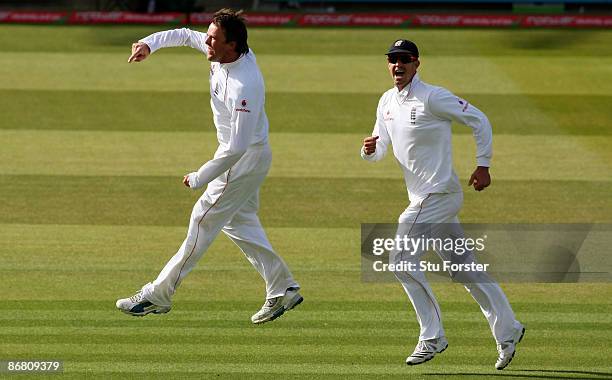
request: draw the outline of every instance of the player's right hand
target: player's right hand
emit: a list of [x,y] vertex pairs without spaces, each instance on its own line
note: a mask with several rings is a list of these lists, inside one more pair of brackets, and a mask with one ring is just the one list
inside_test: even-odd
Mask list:
[[128,59],[128,63],[137,62],[139,62],[147,58],[150,54],[150,49],[148,45],[146,43],[142,42],[132,43],[132,53]]
[[183,182],[183,183],[186,187],[190,187],[189,180],[189,175],[185,175],[182,182]]
[[380,137],[378,136],[368,136],[370,137],[366,137],[363,141],[363,151],[364,151],[366,155],[370,155],[375,152],[376,148],[376,140]]

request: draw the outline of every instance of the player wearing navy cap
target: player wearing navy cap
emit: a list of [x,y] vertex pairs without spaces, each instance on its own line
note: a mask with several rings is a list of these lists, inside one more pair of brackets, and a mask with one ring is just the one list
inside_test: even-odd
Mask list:
[[[417,71],[420,64],[418,47],[412,41],[400,39],[395,41],[387,52],[388,68],[395,86],[383,94],[378,104],[373,135],[364,139],[361,155],[367,161],[378,161],[384,157],[390,144],[403,172],[410,200],[410,204],[399,218],[398,235],[415,237],[458,238],[464,236],[457,217],[463,202],[463,193],[452,164],[451,121],[471,127],[477,145],[476,168],[468,181],[478,192],[490,185],[489,167],[492,154],[492,129],[487,117],[473,105],[443,88],[430,85],[420,80]],[[518,322],[502,289],[485,272],[475,271],[452,276],[463,284],[480,306],[489,324],[497,345],[499,355],[496,365],[497,370],[505,368],[513,358],[516,345],[521,339],[525,330],[522,324]],[[407,365],[423,364],[448,347],[442,322],[440,308],[419,265],[414,265],[415,271],[394,272],[413,304],[420,326],[419,341],[413,353],[406,360]],[[423,249],[408,253],[404,251],[394,252],[389,259],[395,263],[408,262],[418,263],[424,253]],[[438,248],[437,253],[444,261],[452,261],[454,253]],[[463,263],[475,262],[474,254],[470,253],[460,257]]]

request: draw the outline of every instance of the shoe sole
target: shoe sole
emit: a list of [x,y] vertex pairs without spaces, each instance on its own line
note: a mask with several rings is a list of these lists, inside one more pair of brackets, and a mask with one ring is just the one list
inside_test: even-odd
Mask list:
[[163,314],[167,313],[171,310],[169,309],[165,311],[159,310],[155,310],[145,311],[140,313],[136,313],[126,310],[122,309],[118,309],[125,314],[136,317],[143,317],[149,314]]
[[286,307],[281,308],[274,313],[270,318],[261,320],[254,322],[251,323],[255,324],[261,324],[272,321],[278,318],[284,314],[287,311],[291,310],[296,307],[303,302],[304,298],[300,295],[296,300],[291,303]]
[[500,368],[495,368],[498,370],[502,370],[506,368],[511,362],[516,352],[516,347],[522,340],[526,330],[523,326],[523,328],[521,334],[516,344],[515,345],[515,349],[511,356],[509,361],[504,366]]
[[425,363],[431,360],[435,357],[436,354],[439,354],[443,352],[448,348],[448,343],[443,349],[439,351],[431,357],[421,362],[417,363],[411,363],[407,362],[405,363],[409,366],[413,366]]

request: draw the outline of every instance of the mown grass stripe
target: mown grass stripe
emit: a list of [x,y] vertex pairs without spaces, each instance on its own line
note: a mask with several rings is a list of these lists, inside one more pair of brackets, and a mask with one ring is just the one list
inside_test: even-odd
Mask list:
[[[611,32],[605,29],[490,29],[485,32],[480,29],[454,29],[450,32],[443,29],[410,29],[410,36],[418,43],[424,57],[445,55],[462,56],[546,56],[550,57],[571,56],[611,56],[612,52],[608,44]],[[0,25],[0,52],[111,52],[125,55],[133,41],[164,28],[164,26],[120,25],[106,26],[80,25]],[[249,44],[257,54],[305,54],[320,55],[322,51],[329,55],[348,54],[355,56],[366,55],[382,55],[390,43],[406,31],[400,28],[283,28],[267,28],[249,27]],[[172,49],[173,54],[194,54],[193,49]],[[194,30],[206,31],[200,26],[190,26]],[[338,50],[339,42],[344,48]],[[28,44],[20,43],[28,40]]]
[[[209,95],[203,92],[168,91],[163,93],[144,91],[127,92],[114,90],[33,90],[0,90],[0,107],[3,111],[3,122],[0,129],[39,130],[161,131],[175,132],[180,131],[204,132],[212,129],[212,115],[207,103]],[[606,106],[611,103],[611,95],[545,95],[457,93],[488,114],[496,134],[545,135],[610,135],[612,131],[608,122],[612,116],[610,108]],[[370,132],[375,116],[375,109],[381,94],[302,93],[269,92],[266,97],[266,109],[270,122],[272,133],[287,132],[335,134],[340,133]],[[22,112],[22,105],[26,103],[37,109],[36,113]],[[471,134],[471,129],[456,127],[454,133]],[[135,103],[139,112],[133,112]],[[145,114],[147,123],[142,123]]]
[[[296,342],[292,345],[293,349],[289,352],[286,345],[276,344],[260,344],[260,346],[265,347],[265,351],[254,350],[252,345],[235,343],[223,344],[208,342],[195,344],[191,343],[150,344],[122,343],[94,344],[90,343],[76,344],[6,344],[2,348],[19,356],[30,353],[47,357],[64,353],[66,355],[81,355],[85,352],[94,355],[114,354],[129,357],[137,355],[162,355],[159,359],[176,357],[171,352],[176,352],[177,356],[184,355],[188,359],[193,355],[205,357],[215,355],[222,356],[226,354],[241,355],[257,354],[261,356],[262,351],[271,356],[282,355],[298,355],[307,356],[311,354],[341,357],[349,357],[353,355],[359,355],[375,357],[380,356],[387,356],[387,363],[389,363],[389,357],[398,353],[405,353],[413,347],[408,341],[400,344],[387,344],[382,341],[369,349],[364,349],[364,346],[354,341],[348,342],[322,345],[314,344],[307,345]],[[452,339],[449,352],[463,360],[474,358],[474,354],[468,350],[458,348],[470,348],[488,354],[493,354],[495,348],[489,343],[477,347],[467,341],[463,343]],[[526,350],[532,355],[538,355],[540,359],[550,358],[554,354],[570,349],[568,346],[550,346],[550,354],[540,350],[543,344],[540,343],[534,346],[530,345],[521,346],[521,351]]]
[[[256,364],[266,363],[274,366],[281,361],[285,363],[296,363],[317,365],[332,364],[344,364],[367,363],[367,365],[389,365],[389,363],[399,364],[403,361],[396,357],[410,354],[412,346],[390,352],[373,352],[376,347],[366,352],[351,354],[346,354],[340,350],[333,354],[319,354],[315,352],[307,352],[268,351],[264,357],[255,347],[250,347],[252,352],[237,353],[219,350],[212,348],[212,352],[202,352],[202,348],[197,349],[196,353],[182,352],[178,354],[151,355],[135,353],[125,354],[96,354],[95,360],[106,361],[110,363],[129,360],[145,362],[156,362],[170,364],[197,364],[204,366],[213,363],[225,363],[229,365],[242,364]],[[441,361],[439,365],[458,365],[468,363],[474,363],[473,359],[476,355],[483,358],[488,358],[490,362],[495,360],[495,349],[491,345],[472,353],[461,353],[456,351]],[[521,350],[521,356],[530,355],[525,359],[521,359],[521,364],[533,364],[544,361],[549,357],[545,353],[534,350]],[[91,356],[83,353],[79,354],[66,354],[61,357],[64,362],[69,364],[87,362],[91,360]],[[591,358],[586,351],[576,355],[576,360],[587,360],[591,362],[598,360],[606,360],[600,353]],[[268,347],[259,347],[264,350]],[[438,357],[436,361],[442,360]],[[566,353],[562,351],[558,353]]]
[[[518,312],[531,314],[535,309],[538,314],[554,316],[559,314],[566,315],[600,314],[609,315],[612,311],[612,305],[606,301],[606,296],[612,289],[611,284],[524,284],[524,289],[518,295],[528,294],[531,287],[536,292],[545,292],[555,295],[556,302],[526,302],[522,298],[512,302],[513,309]],[[89,313],[93,316],[100,315],[108,315],[109,305],[113,306],[113,299],[99,299],[99,302],[93,303],[89,300],[59,300],[55,299],[43,300],[36,300],[26,299],[18,300],[5,298],[0,305],[0,311],[11,313],[27,313],[34,316],[40,313],[51,316],[58,312],[62,315],[66,313]],[[309,306],[308,302],[300,306],[300,311],[310,315],[330,316],[335,315],[353,318],[372,312],[382,315],[386,313],[404,313],[411,316],[412,310],[401,296],[402,301],[380,301],[380,299],[371,301],[347,299],[340,302],[322,300],[317,300],[316,306]],[[218,300],[205,302],[181,299],[179,304],[172,312],[174,316],[177,310],[183,318],[191,318],[195,315],[214,315],[239,311],[248,311],[261,305],[255,302],[227,300]],[[477,305],[470,299],[466,297],[465,301],[442,300],[444,312],[457,312],[472,311],[480,315]],[[584,293],[596,290],[600,291],[601,295],[596,295],[582,303],[568,302],[572,300],[563,299],[567,293],[579,294],[582,287]],[[465,293],[459,286],[452,285],[443,287],[455,290],[449,298],[455,297],[455,293]],[[566,291],[555,294],[554,288],[566,288]],[[434,292],[439,293],[443,288],[434,284]],[[114,318],[124,318],[123,314],[112,314]],[[582,301],[587,297],[581,297]],[[112,306],[110,310],[115,311]],[[135,321],[140,319],[129,319]]]
[[[181,174],[195,169],[212,157],[217,146],[214,133],[174,132],[60,131],[0,130],[0,138],[7,146],[0,153],[0,174],[17,175],[141,176],[173,176],[182,178]],[[612,143],[612,136],[535,136],[501,135],[495,137],[493,169],[494,180],[581,180],[612,181],[612,152],[608,148]],[[371,131],[360,134],[281,133],[272,135],[270,139],[274,158],[269,177],[298,178],[302,177],[348,179],[373,178],[398,179],[403,176],[390,152],[386,159],[374,164],[362,160],[359,154],[362,138]],[[475,167],[474,142],[472,135],[455,135],[453,139],[454,167],[461,178],[468,179]],[[551,151],[557,152],[558,158],[545,165],[539,164],[548,159]],[[525,175],[525,167],[531,167],[529,175]],[[186,150],[198,153],[185,155]],[[586,168],[584,161],[591,163]]]
[[[467,376],[476,377],[480,379],[497,379],[499,374],[493,373],[484,366],[474,370],[466,369],[461,366],[456,366],[460,368],[455,372],[432,372],[416,376],[414,371],[410,371],[403,366],[405,373],[389,374],[375,374],[376,378],[381,380],[392,379],[404,379],[408,376],[413,378],[426,379],[442,376],[446,379],[463,379]],[[568,374],[558,370],[542,371],[534,369],[516,375],[519,378],[531,378],[535,376],[547,379],[584,379],[596,380],[602,378],[592,374],[596,374],[593,369],[592,371],[570,370]],[[159,379],[175,378],[186,379],[201,379],[204,374],[195,372],[168,371],[161,373],[132,371],[130,375],[136,377],[143,377]],[[258,372],[254,373],[246,371],[240,374],[213,372],[204,372],[216,379],[234,379],[238,378],[259,379],[270,379],[279,375],[275,373]],[[308,373],[292,374],[291,379],[311,379],[315,377],[319,379],[331,379],[346,378],[347,374],[330,374],[319,371],[315,373]],[[121,379],[126,377],[124,372],[100,371],[95,374],[87,372],[88,378],[103,379]],[[350,378],[359,379],[367,379],[375,376],[362,373],[356,374],[352,373]],[[77,372],[63,374],[63,378],[80,379],[83,375]],[[540,375],[533,375],[536,371]],[[532,365],[533,369],[539,367]],[[581,367],[587,370],[589,367]]]
[[[48,272],[42,272],[35,276],[3,276],[3,286],[7,293],[23,299],[41,299],[54,300],[66,298],[73,299],[82,299],[88,297],[108,310],[114,311],[116,299],[132,295],[140,287],[155,278],[170,256],[151,255],[151,260],[158,262],[158,268],[146,271],[135,272],[128,275],[116,275],[88,273],[80,275],[73,273],[67,274]],[[245,321],[260,308],[265,296],[263,283],[257,272],[253,270],[249,272],[241,272],[239,277],[235,272],[217,273],[194,273],[184,282],[174,300],[174,313],[183,310],[216,310],[217,306],[211,305],[206,308],[190,306],[189,300],[223,301],[230,300],[252,306],[247,310],[242,311]],[[319,300],[343,300],[325,306],[327,310],[368,310],[368,303],[362,304],[361,309],[349,306],[351,301],[375,298],[380,301],[391,301],[390,306],[377,305],[395,310],[406,310],[407,316],[411,318],[411,306],[396,282],[381,284],[360,282],[360,277],[353,274],[345,275],[338,273],[325,277],[344,284],[352,290],[348,295],[342,289],[329,287],[329,282],[321,280],[321,274],[313,273],[304,273],[294,270],[294,274],[304,288],[305,303],[299,307],[307,310],[316,306]],[[526,283],[502,285],[512,303],[519,302],[527,297],[531,300],[541,302],[542,311],[546,309],[554,298],[559,306],[565,304],[559,299],[568,298],[580,298],[583,310],[598,310],[602,308],[601,300],[609,297],[611,289],[609,284],[542,284]],[[465,309],[479,315],[480,311],[463,287],[456,284],[437,284],[433,283],[432,287],[443,308],[446,301],[463,300],[466,304]],[[63,283],[78,283],[80,287],[74,288],[62,287]],[[290,264],[296,260],[286,255],[286,259]],[[88,302],[83,308],[91,307],[92,302]],[[199,265],[211,265],[206,260]],[[234,308],[225,306],[230,310],[241,310]],[[569,299],[564,302],[570,303]]]
[[[606,301],[612,289],[611,284],[563,284],[559,286],[568,287],[567,293],[578,293],[579,287],[583,287],[587,293],[590,288],[600,291],[585,303],[563,302],[564,293],[557,294],[558,302],[536,302],[532,303],[519,300],[512,302],[513,310],[528,315],[535,313],[539,318],[547,315],[551,318],[558,314],[561,319],[571,319],[570,316],[603,315],[607,318],[612,311],[612,305]],[[373,313],[382,317],[391,317],[411,315],[413,310],[403,301],[381,301],[377,299],[356,301],[349,299],[337,302],[320,299],[313,305],[307,302],[300,306],[300,312],[310,317],[331,318],[348,318],[355,319],[366,318]],[[39,315],[53,319],[55,315],[60,316],[74,313],[74,315],[87,314],[95,318],[101,316],[111,317],[115,319],[125,318],[124,314],[114,314],[115,310],[111,307],[113,314],[109,314],[109,305],[113,304],[113,299],[102,299],[92,304],[91,300],[12,300],[4,297],[0,308],[3,314],[20,313],[32,315]],[[196,316],[203,318],[213,318],[238,311],[249,311],[261,306],[256,302],[246,300],[239,303],[232,299],[202,302],[180,299],[180,305],[176,305],[172,312],[172,320],[178,312],[178,318],[192,318]],[[471,311],[480,317],[480,311],[471,299],[467,298],[463,301],[442,300],[445,313],[462,313]],[[539,284],[524,284],[526,288],[547,288]],[[457,286],[449,286],[459,293],[464,292]],[[434,285],[434,291],[439,294],[439,288]],[[128,319],[134,321],[140,319]]]
[[[252,346],[239,343],[219,344],[210,342],[201,344],[185,343],[165,344],[161,345],[157,344],[115,342],[108,344],[84,344],[78,346],[74,344],[47,344],[43,345],[28,343],[3,344],[2,349],[18,355],[30,353],[35,354],[50,355],[63,353],[68,354],[81,354],[85,351],[91,354],[105,354],[111,351],[115,354],[137,354],[140,348],[141,353],[158,354],[164,354],[170,351],[200,353],[230,352],[237,354],[244,354],[253,353]],[[295,342],[293,352],[306,352],[332,355],[341,352],[346,355],[365,353],[363,346],[354,342],[348,342],[325,345],[310,345],[302,344]],[[273,343],[264,344],[268,353],[287,353],[287,346]],[[377,345],[378,350],[386,350],[393,351],[406,349],[405,345],[382,345]]]
[[[0,319],[4,326],[20,327],[25,326],[70,326],[80,324],[86,324],[104,327],[121,326],[128,326],[136,322],[130,320],[126,320],[124,315],[109,313],[109,310],[94,310],[90,311],[74,310],[41,310],[34,312],[18,309],[3,309]],[[317,301],[317,307],[302,311],[292,318],[291,326],[304,327],[311,327],[317,324],[324,323],[326,327],[346,327],[358,324],[361,328],[378,325],[380,320],[394,320],[400,325],[410,319],[411,312],[405,310],[391,311],[329,311],[321,310]],[[147,321],[147,326],[187,326],[202,323],[209,325],[230,326],[238,322],[242,323],[245,319],[234,311],[218,311],[214,310],[188,311],[182,310],[172,314],[171,318],[155,318]],[[570,324],[574,323],[607,324],[612,323],[612,318],[609,307],[602,307],[599,312],[549,312],[521,311],[520,318],[524,323],[535,323],[539,324],[552,322]],[[457,307],[449,306],[444,303],[444,318],[450,321],[459,320],[463,323],[484,321],[481,314],[473,311],[466,301],[465,310],[457,311]],[[250,307],[239,310],[248,311]]]
[[[3,204],[0,223],[45,224],[136,225],[186,226],[191,209],[201,192],[188,191],[180,182],[181,177],[146,177],[1,175],[0,189],[8,201]],[[259,214],[264,225],[271,227],[344,227],[357,228],[362,222],[394,222],[408,204],[405,186],[402,179],[378,179],[374,181],[336,178],[272,178],[266,180],[260,192],[261,209]],[[463,222],[500,222],[513,223],[524,222],[539,223],[562,221],[566,223],[595,222],[612,222],[612,189],[607,182],[596,181],[494,180],[493,185],[485,192],[466,191],[462,217]],[[508,208],[507,204],[516,204],[522,207]],[[22,212],[27,209],[37,210],[33,213]]]
[[[69,371],[87,372],[92,370],[107,371],[111,368],[117,372],[155,372],[162,373],[175,371],[179,369],[186,372],[223,373],[271,373],[283,375],[305,373],[314,375],[318,373],[337,374],[374,374],[378,375],[399,374],[405,376],[413,372],[400,363],[381,365],[372,365],[360,363],[346,364],[339,365],[306,363],[302,364],[285,363],[272,366],[265,364],[238,364],[232,365],[208,363],[205,368],[201,366],[190,364],[179,364],[169,367],[162,363],[147,363],[123,361],[114,363],[106,362],[90,361],[86,362],[74,363],[65,369]],[[494,373],[494,369],[486,369],[474,364],[465,365],[455,364],[455,366],[450,366],[443,369],[422,369],[416,371],[443,375],[447,372],[451,374],[455,371],[462,371],[476,375],[480,374],[485,375]],[[551,369],[553,376],[559,373],[558,367]],[[603,369],[598,368],[599,373],[605,373]],[[524,377],[530,377],[529,373],[525,373]],[[531,368],[536,363],[531,361]]]
[[[70,344],[93,343],[108,343],[115,342],[123,337],[136,340],[146,344],[158,343],[159,344],[184,342],[189,343],[202,343],[214,341],[223,344],[228,344],[238,340],[247,345],[261,345],[262,338],[273,338],[276,344],[294,345],[297,341],[302,344],[318,344],[323,345],[336,342],[340,339],[346,339],[346,336],[330,335],[326,334],[316,335],[305,335],[301,334],[293,335],[255,336],[246,334],[238,329],[237,333],[229,335],[207,334],[181,335],[176,336],[170,335],[160,335],[155,331],[144,331],[139,334],[124,335],[116,332],[112,333],[98,334],[91,333],[79,335],[35,334],[10,334],[0,333],[0,337],[3,343],[19,343],[27,340],[31,344],[62,343]],[[383,340],[385,344],[400,344],[405,341],[405,336],[393,338],[373,336],[359,336],[360,341],[365,345],[373,345]],[[606,340],[597,341],[597,336],[592,335],[589,339],[594,338],[593,343],[600,343],[604,344]]]
[[[217,336],[234,336],[238,335],[253,336],[296,336],[301,335],[324,336],[327,332],[329,336],[336,336],[349,335],[352,330],[354,335],[367,337],[378,336],[394,336],[397,331],[410,327],[414,327],[413,315],[406,315],[398,321],[394,328],[388,328],[384,324],[375,329],[366,323],[362,325],[359,321],[343,323],[330,322],[327,326],[324,321],[317,321],[313,323],[305,323],[301,314],[293,313],[284,318],[284,322],[267,327],[254,326],[245,318],[238,321],[232,321],[224,326],[209,321],[192,324],[179,322],[175,325],[168,322],[159,333],[160,336],[204,335]],[[148,321],[137,323],[124,320],[106,327],[93,322],[76,325],[57,326],[53,324],[46,326],[43,322],[36,329],[31,329],[29,325],[14,325],[8,324],[2,327],[2,334],[30,336],[39,335],[107,335],[116,329],[117,325],[121,325],[121,334],[128,335],[137,335],[142,334],[144,330],[154,329],[160,326],[153,324],[149,325]],[[579,331],[583,334],[599,334],[604,338],[611,333],[606,333],[612,325],[612,322],[588,322],[580,320],[571,322],[556,322],[552,324],[548,321],[529,321],[528,328],[533,331],[534,337],[552,333],[556,330]],[[486,320],[482,319],[469,321],[449,320],[449,324],[453,326],[451,335],[467,336],[471,335],[489,337],[488,329],[484,329],[481,334],[474,334],[472,330],[476,329],[480,326],[486,326]],[[381,322],[385,320],[379,315],[372,315],[371,322]],[[167,320],[172,321],[169,316]]]
[[[178,57],[172,53],[156,55],[146,62],[134,65],[126,64],[125,54],[109,53],[41,53],[35,52],[17,53],[7,52],[0,55],[0,64],[5,70],[0,85],[0,89],[113,90],[119,88],[127,92],[135,90],[162,93],[166,91],[208,91],[208,64],[203,54],[191,54]],[[608,57],[559,57],[552,66],[548,57],[435,56],[422,59],[419,70],[425,81],[448,88],[457,93],[508,94],[520,94],[609,95],[612,91],[612,82],[605,81],[612,58]],[[317,93],[361,93],[380,94],[393,86],[386,67],[386,62],[383,54],[362,56],[358,61],[349,55],[302,55],[258,54],[258,63],[266,80],[267,92]],[[347,70],[337,62],[351,59],[351,70]],[[576,65],[582,65],[590,69],[575,71]],[[573,77],[572,81],[560,81],[558,78]],[[354,80],[355,73],[359,73],[360,81]],[[530,71],[524,71],[524,65],[529,65]],[[287,86],[287,78],[291,78],[291,86]]]
[[[59,333],[73,334],[92,333],[102,333],[120,328],[128,335],[132,332],[139,332],[144,327],[136,327],[133,323],[119,320],[111,321],[92,320],[86,322],[82,320],[8,320],[4,319],[0,332],[8,334],[22,334],[29,331],[33,328],[35,333],[55,330]],[[370,315],[370,320],[350,320],[340,321],[323,318],[312,320],[300,315],[291,318],[291,324],[279,324],[274,327],[279,332],[306,334],[312,333],[316,335],[328,330],[340,335],[353,331],[354,336],[377,334],[385,336],[393,332],[380,333],[376,331],[381,328],[381,320],[385,320],[382,315]],[[169,319],[162,322],[155,321],[146,323],[146,329],[162,328],[172,334],[173,331],[180,335],[179,331],[184,330],[186,334],[214,331],[218,330],[220,335],[227,331],[243,334],[242,330],[247,326],[245,316],[240,314],[232,319],[226,320],[179,320]],[[565,329],[581,333],[585,332],[596,331],[604,337],[612,338],[612,333],[605,333],[612,328],[612,322],[593,322],[586,318],[575,318],[571,321],[543,320],[529,318],[522,314],[521,321],[537,334],[548,335],[559,329]],[[445,312],[445,316],[450,322],[446,324],[452,329],[470,329],[476,326],[482,326],[485,322],[482,316],[475,313],[467,314],[463,321],[455,321],[462,315],[452,315],[448,318]],[[394,331],[405,329],[413,329],[415,325],[413,319],[408,314],[397,316]],[[554,323],[554,329],[550,329],[551,323]],[[470,334],[476,336],[481,334]]]

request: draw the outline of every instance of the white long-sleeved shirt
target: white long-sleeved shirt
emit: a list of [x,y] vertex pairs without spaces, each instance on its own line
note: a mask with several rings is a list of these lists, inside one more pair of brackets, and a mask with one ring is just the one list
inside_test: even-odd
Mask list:
[[[191,188],[198,188],[205,185],[231,168],[243,155],[250,146],[267,144],[269,123],[264,109],[265,99],[265,88],[263,78],[258,66],[253,52],[250,50],[234,62],[221,64],[213,61],[210,68],[210,83],[211,105],[219,146],[212,160],[208,161],[197,171],[189,175],[189,183]],[[161,48],[181,46],[188,46],[206,54],[207,48],[205,42],[207,37],[205,33],[184,28],[155,33],[139,41],[147,44],[152,53]]]
[[380,99],[377,109],[376,121],[372,135],[379,136],[374,154],[366,155],[362,147],[361,157],[369,161],[378,161],[385,156],[388,145],[392,144],[394,153],[404,174],[406,184],[411,201],[422,199],[431,193],[453,193],[462,191],[456,174],[453,169],[452,160],[451,122],[454,121],[472,128],[477,147],[476,161],[478,166],[489,167],[492,154],[492,131],[491,126],[485,114],[465,100],[453,95],[449,90],[423,83],[416,73],[410,84],[400,91],[395,87],[385,92]]

